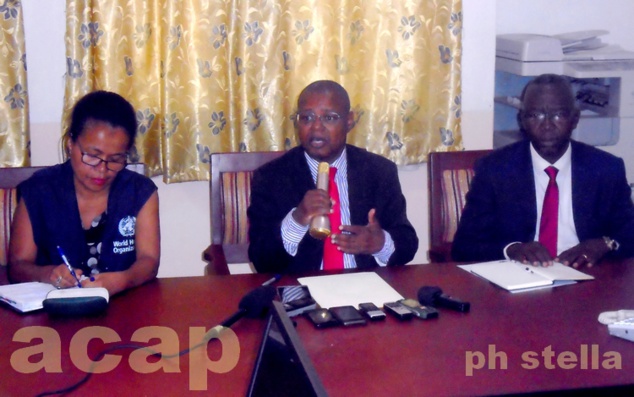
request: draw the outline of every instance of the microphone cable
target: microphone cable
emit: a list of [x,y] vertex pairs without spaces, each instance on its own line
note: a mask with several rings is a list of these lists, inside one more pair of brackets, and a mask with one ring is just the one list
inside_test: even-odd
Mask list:
[[119,344],[108,347],[101,350],[92,361],[89,369],[82,379],[71,385],[64,388],[40,393],[35,396],[38,397],[42,397],[67,393],[75,390],[88,381],[92,376],[94,369],[102,358],[107,354],[119,350],[131,349],[132,350],[144,350],[150,352],[152,357],[157,357],[161,359],[169,359],[182,356],[205,345],[222,331],[225,327],[221,325],[218,325],[209,330],[205,335],[202,341],[195,345],[170,355],[166,355],[145,345],[135,344]]
[[[241,299],[238,311],[205,333],[202,341],[195,345],[182,350],[176,353],[167,355],[153,349],[145,345],[137,344],[118,344],[102,349],[93,360],[87,373],[80,380],[69,386],[60,389],[42,392],[36,395],[36,397],[42,397],[67,393],[77,389],[91,378],[94,369],[98,362],[107,354],[119,350],[129,349],[136,350],[144,350],[152,353],[150,356],[168,359],[182,356],[192,351],[208,344],[210,340],[218,336],[226,328],[228,328],[243,317],[252,318],[262,317],[267,311],[275,295],[275,289],[271,285],[271,279],[259,287],[251,291]],[[276,275],[276,280],[280,277]]]
[[136,350],[141,349],[153,351],[153,350],[146,346],[137,344],[122,344],[109,347],[101,350],[97,355],[93,361],[90,367],[88,372],[80,380],[73,384],[64,388],[60,389],[42,392],[36,395],[36,397],[41,397],[67,393],[75,390],[88,381],[92,375],[93,371],[99,360],[107,354],[117,350],[130,349]]

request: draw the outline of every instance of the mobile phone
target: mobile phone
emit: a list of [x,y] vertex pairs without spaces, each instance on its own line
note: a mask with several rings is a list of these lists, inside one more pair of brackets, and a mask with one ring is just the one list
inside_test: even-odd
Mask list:
[[401,321],[410,320],[412,319],[414,315],[412,311],[406,306],[399,302],[389,302],[384,304],[384,307],[387,312],[394,316]]
[[333,317],[332,313],[328,309],[321,308],[315,309],[305,312],[306,317],[311,321],[316,328],[325,328],[340,325],[339,321]]
[[381,310],[373,303],[369,302],[359,304],[359,311],[369,318],[370,321],[378,321],[386,319],[386,314]]
[[309,310],[315,309],[317,306],[316,301],[313,299],[307,286],[303,285],[293,285],[291,286],[281,286],[277,287],[277,293],[285,308],[289,317],[292,317],[303,313]]
[[345,326],[358,325],[364,325],[368,322],[366,320],[356,308],[350,305],[345,306],[333,307],[329,308],[329,310],[332,314],[341,324]]
[[429,319],[438,318],[439,316],[438,310],[430,306],[424,306],[420,304],[417,300],[413,299],[403,299],[398,301],[409,308],[413,313],[417,317],[421,319]]

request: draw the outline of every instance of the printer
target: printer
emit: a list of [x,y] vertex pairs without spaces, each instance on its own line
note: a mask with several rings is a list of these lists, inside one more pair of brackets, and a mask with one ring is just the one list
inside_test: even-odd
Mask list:
[[525,62],[577,61],[634,60],[634,52],[623,50],[620,46],[604,44],[599,36],[610,33],[605,30],[591,30],[589,31],[575,32],[551,36],[536,34],[513,34],[497,35],[496,40],[496,56],[503,58]]
[[625,50],[618,46],[603,43],[600,37],[609,32],[604,30],[590,30],[549,36],[537,34],[505,34],[496,36],[496,68],[494,126],[494,148],[514,142],[522,138],[519,132],[516,119],[517,110],[520,105],[519,97],[525,84],[535,76],[545,73],[561,74],[569,77],[581,112],[581,118],[572,138],[596,146],[614,145],[618,142],[621,122],[625,118],[634,118],[634,52]]

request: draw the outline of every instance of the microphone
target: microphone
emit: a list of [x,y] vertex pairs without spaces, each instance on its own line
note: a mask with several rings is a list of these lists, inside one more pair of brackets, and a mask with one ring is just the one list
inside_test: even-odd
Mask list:
[[[330,221],[328,215],[320,215],[312,217],[310,224],[309,234],[316,239],[322,240],[329,236],[331,232],[330,227]],[[326,162],[320,162],[318,168],[317,181],[316,185],[318,189],[322,189],[328,193],[329,177],[329,171],[330,165]]]
[[276,293],[275,288],[271,285],[264,286],[261,286],[251,291],[243,297],[239,303],[239,310],[219,324],[222,326],[228,328],[240,319],[244,317],[251,318],[256,318],[263,317],[266,313]]
[[244,317],[253,318],[263,317],[267,312],[276,293],[275,287],[270,284],[280,278],[278,276],[268,281],[264,284],[251,291],[243,297],[239,303],[239,310],[217,325],[212,328],[203,336],[203,340],[198,344],[181,351],[175,354],[170,355],[166,355],[160,352],[154,354],[156,357],[171,358],[183,355],[190,352],[190,351],[206,344],[212,339],[218,337],[225,328],[229,328],[237,321]]
[[461,312],[469,312],[470,308],[470,303],[461,301],[461,300],[451,297],[442,293],[442,289],[434,286],[422,286],[418,292],[418,300],[423,305],[447,308]]

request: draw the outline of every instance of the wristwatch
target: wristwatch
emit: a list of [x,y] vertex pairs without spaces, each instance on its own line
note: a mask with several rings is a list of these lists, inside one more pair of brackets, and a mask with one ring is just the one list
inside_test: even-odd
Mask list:
[[618,250],[620,245],[617,241],[606,236],[603,236],[603,239],[610,251],[614,251]]

